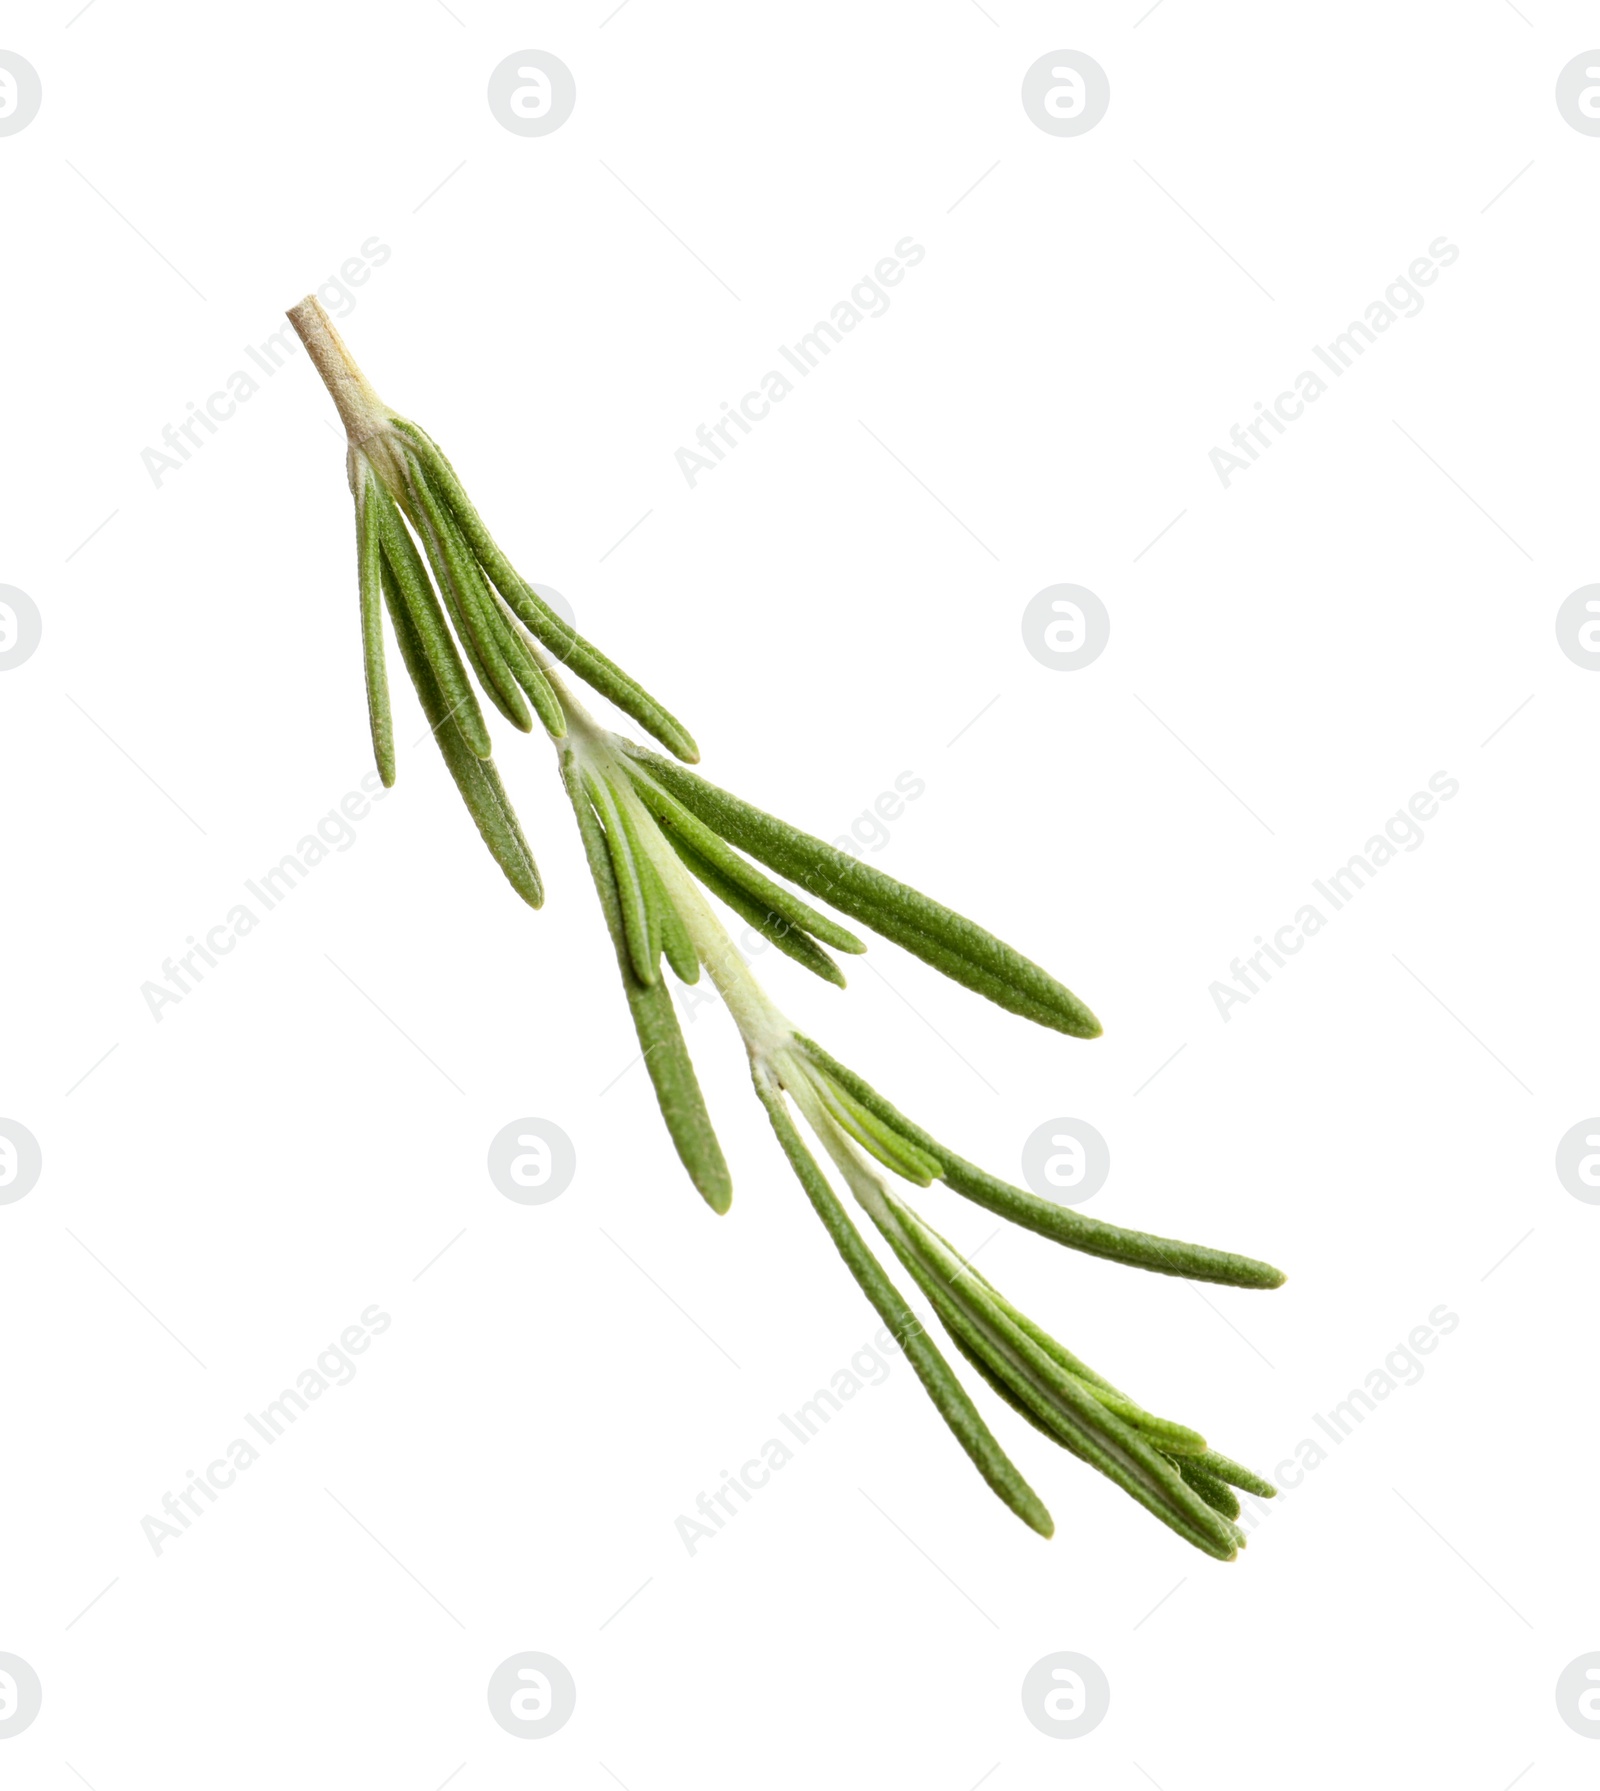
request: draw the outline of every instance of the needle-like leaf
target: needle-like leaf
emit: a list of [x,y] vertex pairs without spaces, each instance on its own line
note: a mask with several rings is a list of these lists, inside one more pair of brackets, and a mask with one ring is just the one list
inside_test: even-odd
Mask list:
[[725,878],[738,884],[753,901],[764,904],[767,914],[813,936],[824,944],[849,953],[863,953],[867,948],[859,937],[767,877],[732,848],[722,838],[646,774],[639,772],[633,778],[634,789],[668,839],[682,842],[699,857],[713,864]]
[[605,779],[585,772],[583,780],[585,790],[604,827],[604,835],[614,877],[619,910],[631,965],[638,982],[648,986],[657,982],[656,960],[651,938],[649,897],[615,793]]
[[385,788],[394,786],[396,772],[391,706],[384,651],[382,573],[383,560],[381,524],[377,508],[370,500],[370,486],[374,479],[364,460],[355,463],[357,483],[355,494],[358,547],[360,604],[366,689],[371,737],[377,768]]
[[645,859],[646,872],[653,883],[660,915],[661,949],[674,973],[682,983],[691,984],[698,982],[701,966],[690,935],[669,891],[665,887],[653,863]]
[[520,732],[531,732],[532,719],[521,688],[505,658],[489,613],[489,593],[476,564],[466,553],[457,551],[458,538],[453,524],[415,458],[408,467],[408,512],[459,640],[483,690],[499,710]]
[[391,426],[415,448],[449,506],[484,571],[516,616],[559,662],[623,710],[675,754],[691,763],[699,760],[698,748],[682,724],[538,597],[516,571],[494,541],[445,455],[416,423],[396,417]]
[[525,691],[548,734],[559,739],[566,734],[566,719],[551,686],[515,620],[486,579],[454,515],[427,472],[421,457],[413,452],[408,462],[409,481],[416,506],[425,512],[432,565],[441,590],[453,590],[457,599],[452,614],[458,614],[492,683],[499,707],[524,732],[530,727],[516,686]]
[[476,755],[438,686],[413,620],[387,562],[382,569],[383,589],[401,653],[442,756],[486,845],[517,893],[534,909],[543,905],[543,889],[537,868],[492,759]]
[[635,973],[610,849],[574,752],[568,747],[562,753],[562,779],[575,814],[592,877],[612,941],[643,1058],[665,1122],[686,1171],[708,1205],[719,1214],[728,1212],[732,1197],[731,1175],[711,1124],[670,996],[663,982],[644,983]]
[[813,1083],[824,1105],[848,1135],[897,1175],[925,1188],[940,1174],[941,1164],[869,1109],[840,1084],[825,1075],[819,1075]]
[[982,1291],[982,1298],[1107,1409],[1153,1442],[1167,1456],[1197,1459],[1208,1451],[1205,1438],[1191,1428],[1154,1415],[1112,1385],[1013,1304],[943,1236],[918,1215],[912,1215],[919,1230],[943,1253],[943,1260],[963,1265],[956,1279],[974,1281]]
[[1047,972],[974,923],[859,860],[745,802],[682,766],[624,741],[623,748],[698,819],[731,845],[738,847],[817,898],[863,922],[951,977],[1004,1007],[1047,1026],[1079,1037],[1098,1037],[1102,1027],[1087,1007]]
[[1096,1397],[1092,1389],[1067,1371],[1018,1326],[961,1259],[939,1244],[903,1203],[886,1196],[881,1211],[872,1214],[891,1247],[934,1305],[943,1323],[1063,1444],[1099,1470],[1195,1546],[1222,1560],[1232,1559],[1241,1539],[1235,1529],[1190,1488],[1160,1449]]
[[677,832],[666,832],[667,841],[694,876],[784,954],[826,981],[844,989],[846,980],[838,965],[798,926],[775,915],[764,901],[750,893],[748,888],[696,853]]
[[1197,1466],[1191,1457],[1178,1456],[1174,1458],[1174,1465],[1185,1482],[1208,1504],[1230,1521],[1237,1520],[1241,1513],[1240,1502],[1230,1487],[1224,1482]]
[[1232,1253],[1116,1226],[1044,1200],[1004,1182],[954,1154],[892,1106],[878,1091],[808,1038],[798,1041],[813,1061],[873,1113],[941,1164],[940,1178],[955,1191],[1006,1218],[1078,1251],[1164,1274],[1227,1285],[1272,1289],[1284,1283],[1284,1274],[1272,1265]]
[[1218,1480],[1262,1498],[1274,1498],[1278,1489],[1269,1481],[1214,1450],[1208,1450],[1193,1459],[1196,1467],[1212,1475]]
[[368,500],[374,507],[382,540],[384,559],[394,579],[433,678],[469,746],[480,759],[490,758],[492,746],[485,722],[426,569],[398,509],[375,473],[367,482]]
[[813,1207],[851,1273],[902,1348],[938,1412],[991,1488],[1026,1523],[1045,1538],[1053,1534],[1054,1524],[1046,1508],[995,1439],[933,1342],[866,1246],[790,1118],[781,1091],[758,1069],[754,1084],[781,1145]]
[[488,618],[503,656],[510,670],[529,698],[535,712],[552,738],[563,738],[567,730],[566,719],[549,681],[534,655],[531,645],[516,619],[507,609],[497,592],[485,587]]

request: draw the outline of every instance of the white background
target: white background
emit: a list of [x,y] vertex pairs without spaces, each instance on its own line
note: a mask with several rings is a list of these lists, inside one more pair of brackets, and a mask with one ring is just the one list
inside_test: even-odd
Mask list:
[[[0,1754],[17,1787],[805,1785],[1212,1787],[1241,1782],[1587,1785],[1600,1757],[1558,1717],[1556,1675],[1599,1642],[1591,1496],[1595,1225],[1553,1173],[1558,1138],[1596,1109],[1592,826],[1599,685],[1557,650],[1555,608],[1596,573],[1592,382],[1599,147],[1557,114],[1555,75],[1600,36],[1592,8],[1555,0],[1300,10],[1271,4],[702,5],[204,5],[12,3],[0,34],[43,78],[39,118],[0,145],[6,284],[5,581],[39,605],[43,646],[1,681],[9,867],[1,1110],[40,1138],[44,1176],[0,1216],[7,1513],[0,1642],[41,1674],[44,1713]],[[638,1067],[624,1003],[546,746],[500,728],[499,757],[550,888],[532,916],[484,855],[401,687],[399,785],[206,982],[155,1022],[139,987],[332,809],[368,768],[348,495],[331,405],[300,354],[157,487],[139,458],[279,328],[282,310],[376,236],[390,249],[341,327],[381,394],[440,438],[512,557],[694,728],[709,776],[830,837],[908,770],[927,783],[872,860],[986,923],[1060,974],[1106,1021],[1093,1045],[1034,1030],[880,944],[840,996],[783,960],[762,974],[790,1014],[966,1154],[1009,1176],[1042,1121],[1085,1117],[1113,1151],[1095,1215],[1261,1254],[1290,1272],[1277,1294],[1191,1289],[1006,1232],[985,1246],[985,1273],[1120,1385],[1269,1471],[1441,1303],[1460,1325],[1268,1518],[1232,1567],[1203,1558],[980,1391],[976,1398],[1058,1520],[1046,1545],[987,1494],[899,1359],[693,1558],[673,1526],[877,1329],[777,1155],[723,1013],[685,1023],[738,1187],[717,1221],[680,1174]],[[332,1391],[158,1559],[139,1524],[374,1301],[393,1316],[350,1385]],[[907,234],[927,255],[870,320],[694,490],[672,458]],[[1206,457],[1442,234],[1460,260],[1268,454],[1224,491]],[[1207,988],[1441,770],[1461,793],[1258,997],[1221,1020]],[[1023,605],[1060,580],[1092,587],[1112,615],[1110,649],[1086,671],[1048,671],[1023,648]],[[1044,135],[1021,110],[1022,72],[1059,46],[1095,56],[1112,82],[1106,120],[1078,139]],[[1111,1680],[1110,1716],[1081,1741],[1046,1738],[1023,1715],[1023,1673],[1058,1649],[1090,1655]],[[574,1672],[577,1715],[548,1741],[517,1741],[488,1716],[489,1672],[533,1648]],[[571,1134],[579,1172],[553,1204],[513,1206],[486,1177],[488,1139],[528,1115]],[[531,46],[573,69],[578,106],[553,136],[510,135],[484,100],[494,65]],[[996,1222],[937,1187],[921,1206],[969,1250]]]

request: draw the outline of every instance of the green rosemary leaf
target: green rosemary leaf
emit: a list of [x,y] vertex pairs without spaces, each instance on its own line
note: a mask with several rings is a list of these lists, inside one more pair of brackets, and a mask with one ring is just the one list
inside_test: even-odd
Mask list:
[[788,921],[774,916],[764,902],[751,896],[745,888],[697,853],[676,832],[666,831],[666,837],[681,860],[696,878],[787,956],[825,980],[841,988],[846,987],[846,979],[838,966],[810,937]]
[[598,691],[671,751],[690,764],[699,761],[699,748],[682,724],[603,653],[575,631],[526,584],[511,573],[512,583],[503,584],[495,577],[496,586],[516,616],[564,667]]
[[612,786],[611,790],[626,833],[629,848],[645,900],[648,929],[648,948],[652,965],[658,967],[668,930],[668,915],[675,922],[678,936],[674,945],[681,958],[686,951],[691,974],[684,976],[673,966],[683,982],[697,981],[699,964],[688,936],[652,856],[653,850],[660,850],[660,836],[656,832],[654,842],[645,836],[655,830],[648,813],[636,804],[632,796],[630,782],[625,777],[620,786]]
[[1230,1487],[1224,1482],[1196,1466],[1192,1458],[1180,1456],[1174,1458],[1174,1465],[1185,1482],[1214,1509],[1230,1520],[1237,1520],[1241,1513],[1240,1502]]
[[382,539],[384,560],[392,573],[418,641],[446,707],[473,752],[482,760],[491,757],[492,746],[485,722],[436,595],[411,536],[392,499],[375,474],[368,478],[369,501],[374,505]]
[[[946,977],[1021,1018],[1051,1030],[1068,1031],[1060,1022],[1059,1009],[1018,988],[1016,984],[979,966],[971,958],[949,948],[948,944],[915,929],[901,926],[894,916],[886,914],[875,921],[864,912],[854,915]],[[1081,1032],[1071,1036],[1100,1036]]]
[[973,1344],[965,1339],[961,1331],[947,1326],[947,1333],[958,1351],[1002,1401],[1054,1444],[1070,1447],[1047,1419],[1007,1384]]
[[721,1215],[730,1209],[733,1191],[730,1172],[714,1131],[667,986],[659,980],[653,985],[629,990],[629,1001],[643,1058],[667,1129],[692,1183],[713,1211]]
[[647,948],[652,966],[659,973],[663,941],[663,911],[665,904],[664,893],[649,861],[639,853],[637,841],[629,840],[645,901],[648,932]]
[[380,567],[382,587],[401,653],[444,761],[482,838],[512,886],[532,908],[541,907],[544,891],[534,859],[492,759],[479,756],[470,745],[457,715],[451,711],[436,680],[411,613],[387,562]]
[[378,510],[369,500],[368,488],[376,478],[365,461],[352,458],[359,482],[355,500],[358,542],[360,606],[369,725],[376,764],[385,788],[393,787],[396,775],[391,706],[386,669],[383,632],[382,539]]
[[489,592],[479,570],[424,471],[418,456],[408,457],[407,469],[412,521],[460,641],[483,689],[500,711],[521,732],[530,732],[533,721],[519,684],[506,660],[489,614]]
[[691,937],[674,901],[670,890],[652,861],[646,859],[645,867],[654,884],[660,917],[661,949],[674,973],[681,982],[692,985],[698,981],[701,968]]
[[1041,1350],[1078,1381],[1101,1404],[1155,1442],[1159,1449],[1170,1456],[1198,1457],[1207,1451],[1206,1438],[1191,1428],[1154,1415],[1107,1381],[1012,1303],[941,1234],[918,1215],[917,1226],[941,1247],[949,1259],[962,1265],[959,1278],[977,1281],[990,1301]]
[[1161,1452],[1170,1456],[1198,1457],[1208,1448],[1205,1437],[1189,1427],[1156,1416],[1097,1377],[1090,1379],[1077,1372],[1077,1358],[985,1281],[986,1291],[995,1304],[1036,1346],[1080,1382],[1096,1401],[1153,1442]]
[[1269,1289],[1283,1284],[1284,1273],[1268,1264],[1236,1254],[1124,1228],[1080,1214],[1005,1183],[949,1151],[902,1114],[865,1081],[807,1038],[798,1041],[811,1059],[879,1117],[942,1164],[942,1180],[955,1191],[1003,1217],[1078,1251],[1157,1272],[1225,1285]]
[[700,857],[715,865],[725,877],[738,883],[753,901],[764,904],[770,915],[816,937],[820,942],[853,954],[866,951],[865,943],[857,936],[757,870],[715,832],[642,771],[632,778],[635,790],[668,838],[681,839]]
[[980,1342],[969,1327],[960,1321],[958,1314],[956,1328],[947,1327],[948,1333],[959,1351],[1001,1400],[1049,1440],[1083,1459],[1071,1433],[1064,1433],[1062,1424],[1043,1400],[1031,1400],[1011,1385],[983,1354]]
[[1272,1289],[1284,1284],[1284,1273],[1270,1264],[1231,1252],[1125,1228],[1077,1213],[1007,1184],[952,1153],[942,1151],[943,1179],[950,1188],[985,1208],[1078,1251],[1158,1273],[1212,1283],[1252,1289]]
[[[1008,1385],[976,1349],[964,1342],[952,1332],[952,1337],[963,1354],[997,1394],[1002,1399],[1051,1441],[1071,1447],[1046,1418]],[[1170,1459],[1179,1472],[1208,1503],[1228,1517],[1238,1517],[1237,1501],[1231,1512],[1214,1498],[1210,1498],[1188,1471],[1195,1458],[1191,1456],[1170,1455]],[[1205,1479],[1215,1485],[1221,1485],[1208,1475]]]
[[515,618],[506,607],[497,592],[485,589],[489,619],[502,653],[513,675],[526,693],[548,734],[555,739],[562,739],[567,733],[567,719],[558,697]]
[[[973,1313],[939,1290],[937,1276],[930,1277],[910,1247],[896,1243],[893,1233],[885,1231],[897,1255],[928,1296],[952,1340],[1004,1399],[1053,1441],[1105,1475],[1190,1544],[1219,1559],[1232,1559],[1234,1549],[1207,1512],[1205,1521],[1195,1522],[1187,1508],[1161,1496],[1167,1490],[1159,1481],[1132,1468],[1108,1431],[1117,1421],[1108,1414],[1085,1422],[1036,1380],[1018,1371],[1017,1365]],[[1168,1467],[1167,1476],[1181,1490],[1182,1480]],[[1203,1507],[1203,1501],[1186,1494],[1195,1506]]]
[[[508,667],[501,666],[494,650],[487,654],[481,649],[478,637],[469,625],[454,586],[447,580],[440,580],[436,586],[442,600],[443,609],[454,631],[462,656],[479,686],[499,712],[520,732],[530,732],[532,719],[522,693]],[[429,564],[434,565],[430,548]]]
[[948,1329],[980,1351],[1018,1396],[1033,1403],[1064,1445],[1100,1470],[1196,1546],[1222,1559],[1231,1559],[1238,1545],[1238,1534],[1187,1487],[1161,1452],[1098,1401],[1094,1390],[1069,1373],[1014,1326],[992,1297],[986,1283],[953,1250],[939,1242],[910,1207],[889,1194],[820,1100],[804,1058],[786,1048],[780,1063],[796,1102],[848,1182],[857,1199],[930,1300]]
[[605,839],[612,866],[623,929],[632,970],[640,983],[649,986],[657,982],[656,956],[652,948],[649,898],[635,854],[634,846],[615,793],[605,778],[583,773],[584,787],[605,828]]
[[[1044,1436],[1091,1466],[1099,1465],[1080,1448],[1075,1435],[1063,1432],[1063,1428],[1041,1409],[1036,1409],[1008,1385],[973,1344],[954,1331],[949,1334],[963,1356],[1000,1398]],[[1186,1542],[1222,1559],[1230,1559],[1232,1555],[1222,1555],[1210,1535],[1202,1535],[1183,1524],[1169,1524]],[[1223,1507],[1215,1506],[1225,1516],[1229,1515]]]
[[681,723],[543,602],[519,575],[493,539],[444,454],[417,424],[397,417],[391,425],[417,450],[486,574],[517,617],[557,660],[623,710],[671,751],[690,763],[698,761],[698,748]]
[[[1207,1447],[1204,1438],[1190,1429],[1152,1416],[1006,1300],[970,1263],[966,1273],[980,1281],[1022,1330],[1080,1380],[1088,1384],[1095,1398],[1156,1441],[1159,1448],[1182,1470],[1186,1463],[1218,1483],[1228,1476],[1235,1477],[1233,1483],[1270,1497],[1275,1491],[1271,1484]],[[1230,1512],[1214,1498],[1207,1501],[1230,1518],[1238,1515],[1237,1509]],[[922,1220],[924,1227],[955,1255],[953,1247]]]
[[1076,1037],[1096,1037],[1102,1031],[1099,1021],[1077,997],[1033,962],[974,923],[859,860],[745,802],[674,763],[629,742],[621,744],[693,814],[722,837],[821,900],[859,920],[953,978],[1013,1012]]
[[430,478],[420,455],[411,455],[408,469],[420,502],[426,506],[429,523],[435,532],[484,665],[518,713],[509,716],[528,732],[528,724],[517,717],[525,712],[514,689],[507,689],[508,679],[525,691],[547,733],[558,740],[567,734],[566,718],[556,694],[515,619],[496,591],[490,587],[453,513]]
[[1275,1498],[1278,1490],[1274,1484],[1216,1451],[1210,1450],[1195,1458],[1194,1466],[1228,1484],[1261,1498]]
[[929,1186],[942,1170],[938,1160],[928,1155],[866,1108],[839,1084],[823,1074],[813,1080],[821,1100],[846,1133],[894,1173],[922,1187]]
[[1064,1442],[1192,1544],[1220,1559],[1232,1559],[1238,1541],[1224,1521],[1183,1481],[1164,1454],[1040,1348],[1020,1329],[957,1255],[936,1249],[926,1227],[906,1205],[886,1196],[888,1223],[874,1214],[887,1239],[933,1303],[946,1327],[960,1330],[966,1342],[985,1356],[993,1370],[1040,1414]]
[[988,1485],[1015,1514],[1042,1536],[1051,1537],[1055,1526],[1046,1508],[1000,1446],[932,1340],[867,1247],[795,1127],[780,1092],[757,1069],[754,1083],[777,1137],[817,1215],[859,1286],[906,1354],[931,1401]]
[[621,902],[605,833],[585,790],[574,752],[569,748],[562,753],[562,779],[573,808],[596,891],[612,942],[641,1051],[670,1137],[694,1185],[715,1213],[727,1213],[732,1201],[731,1177],[711,1123],[667,988],[661,980],[646,986],[634,973],[623,922]]
[[[1104,1400],[1108,1397],[1136,1410],[1141,1410],[1111,1383],[1007,1301],[995,1286],[971,1262],[965,1262],[965,1274],[979,1282],[991,1296],[1004,1306],[1013,1320],[1065,1369],[1087,1385],[1097,1398]],[[919,1217],[919,1224],[953,1256],[960,1259],[960,1252],[925,1220]]]

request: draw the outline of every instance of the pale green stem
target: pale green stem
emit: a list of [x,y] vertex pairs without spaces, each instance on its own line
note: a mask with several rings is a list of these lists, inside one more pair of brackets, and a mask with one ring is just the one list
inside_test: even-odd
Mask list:
[[880,1225],[897,1226],[880,1179],[827,1109],[815,1087],[805,1064],[794,1054],[784,1054],[777,1067],[786,1091],[790,1094],[811,1129],[839,1169],[859,1205]]
[[704,896],[699,885],[661,835],[654,818],[633,792],[630,763],[612,744],[612,736],[595,722],[541,653],[541,668],[551,683],[568,718],[569,733],[556,750],[574,750],[580,765],[594,775],[605,778],[627,809],[640,840],[682,921],[697,955],[732,1016],[753,1063],[771,1062],[793,1040],[793,1027],[767,996]]

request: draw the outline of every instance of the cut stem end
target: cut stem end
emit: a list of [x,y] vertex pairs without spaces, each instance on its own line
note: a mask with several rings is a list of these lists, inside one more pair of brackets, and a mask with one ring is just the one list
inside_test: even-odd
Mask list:
[[286,313],[337,408],[353,448],[385,430],[395,414],[376,393],[348,351],[326,311],[314,295],[308,295]]

